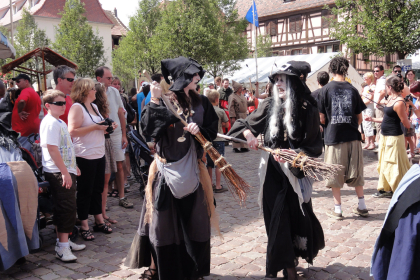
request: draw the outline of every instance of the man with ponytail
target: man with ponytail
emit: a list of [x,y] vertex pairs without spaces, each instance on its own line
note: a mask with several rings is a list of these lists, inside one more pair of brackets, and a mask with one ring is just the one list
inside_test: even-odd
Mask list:
[[343,219],[341,207],[341,190],[345,182],[349,187],[354,187],[358,198],[358,206],[352,211],[356,214],[365,217],[369,215],[365,203],[363,191],[364,180],[363,173],[363,156],[361,144],[361,135],[358,128],[362,121],[362,111],[366,109],[366,105],[363,102],[357,90],[350,83],[345,80],[349,65],[348,60],[343,57],[336,57],[331,60],[329,67],[329,71],[333,76],[333,81],[324,86],[318,100],[318,108],[320,112],[320,117],[321,123],[325,125],[324,133],[325,151],[324,162],[331,164],[339,164],[344,166],[338,174],[334,178],[326,180],[326,186],[332,189],[335,207],[327,212],[329,216],[339,220]]

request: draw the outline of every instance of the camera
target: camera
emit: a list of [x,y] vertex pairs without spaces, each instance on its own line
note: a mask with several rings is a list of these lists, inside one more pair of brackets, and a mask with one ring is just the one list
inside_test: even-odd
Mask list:
[[104,119],[104,121],[98,124],[108,126],[106,130],[109,133],[107,134],[112,134],[114,131],[112,125],[112,123],[115,121],[111,120],[113,119],[108,118]]
[[404,99],[405,103],[406,102],[410,101],[408,100],[413,101],[413,97],[411,95],[407,95]]

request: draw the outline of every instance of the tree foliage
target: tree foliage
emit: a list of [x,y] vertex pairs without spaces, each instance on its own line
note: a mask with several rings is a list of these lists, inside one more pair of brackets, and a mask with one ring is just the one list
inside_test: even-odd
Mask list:
[[119,48],[113,51],[113,59],[112,63],[114,72],[121,80],[124,85],[126,85],[137,76],[138,71],[144,69],[153,74],[160,71],[160,64],[161,56],[158,50],[155,50],[151,44],[151,39],[161,16],[160,0],[143,0],[139,1],[139,5],[135,15],[130,18],[129,27],[126,37],[121,39],[119,46]]
[[191,57],[195,59],[205,67],[210,75],[214,77],[220,75],[227,74],[239,68],[238,61],[247,57],[248,53],[246,38],[243,34],[247,24],[244,19],[239,19],[234,0],[177,0],[168,2],[162,12],[162,18],[152,39],[152,43],[155,49],[159,49],[164,58],[171,58],[179,56]]
[[[22,13],[22,19],[17,23],[16,32],[14,36],[14,47],[16,51],[16,58],[20,57],[33,50],[40,47],[49,46],[51,42],[48,38],[45,31],[41,29],[39,29],[33,17],[26,8],[23,8]],[[39,58],[35,58],[29,60],[21,65],[21,66],[39,71],[42,71],[42,63]],[[1,30],[6,37],[10,40],[9,35],[9,30],[2,26]],[[6,60],[1,60],[2,64],[12,61],[12,59],[8,59]]]
[[56,30],[56,39],[53,45],[55,50],[68,59],[76,63],[79,67],[78,74],[82,76],[94,76],[94,72],[96,68],[105,64],[106,60],[104,53],[103,39],[98,36],[98,32],[95,33],[84,15],[86,11],[82,2],[78,0],[67,0],[65,4],[64,9],[60,14],[62,18]]
[[[272,55],[272,43],[271,36],[268,34],[264,34],[266,35],[259,34],[257,37],[257,57],[267,57]],[[251,48],[250,46],[250,49],[253,49],[253,47]]]
[[371,54],[382,56],[386,54],[398,53],[399,58],[402,59],[408,54],[412,53],[420,48],[420,22],[418,18],[420,7],[420,0],[337,0],[335,3],[336,7],[330,8],[332,14],[338,16],[334,19],[330,19],[331,28],[332,28],[331,36],[339,40],[350,48],[352,52],[356,53]]

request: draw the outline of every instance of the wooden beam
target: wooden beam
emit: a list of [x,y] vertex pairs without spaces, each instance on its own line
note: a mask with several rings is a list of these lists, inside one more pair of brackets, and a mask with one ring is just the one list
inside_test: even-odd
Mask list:
[[44,74],[44,73],[39,71],[30,69],[25,67],[20,66],[16,66],[16,68],[20,68],[24,70],[35,72],[35,73]]

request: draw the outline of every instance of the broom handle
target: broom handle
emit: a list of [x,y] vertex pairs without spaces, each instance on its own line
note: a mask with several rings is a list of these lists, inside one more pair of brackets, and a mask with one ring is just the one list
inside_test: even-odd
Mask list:
[[[225,135],[218,133],[217,136],[222,138],[236,142],[241,143],[247,144],[247,141],[245,140],[240,139]],[[265,147],[260,144],[258,146],[259,149],[269,152],[273,152],[273,150]]]

